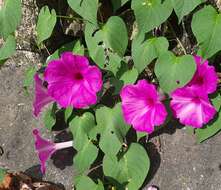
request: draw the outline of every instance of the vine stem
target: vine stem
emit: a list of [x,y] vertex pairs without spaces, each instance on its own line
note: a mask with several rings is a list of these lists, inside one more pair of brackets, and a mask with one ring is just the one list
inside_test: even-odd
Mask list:
[[100,167],[102,167],[102,164],[100,164],[92,168],[88,171],[88,174],[97,169]]
[[175,38],[179,44],[183,51],[185,55],[187,54],[186,50],[179,38],[177,36],[170,22],[167,22]]

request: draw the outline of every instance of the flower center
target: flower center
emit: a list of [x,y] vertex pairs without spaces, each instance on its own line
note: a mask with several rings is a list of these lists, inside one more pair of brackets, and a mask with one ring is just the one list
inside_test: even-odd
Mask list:
[[82,80],[83,79],[83,75],[80,73],[75,73],[74,75],[74,79],[77,80]]
[[198,78],[197,76],[196,83],[199,85],[203,85],[204,81],[204,78],[200,76]]
[[147,98],[147,100],[146,101],[149,106],[153,106],[154,104],[154,100],[151,98]]
[[197,104],[199,104],[201,101],[199,97],[198,96],[194,96],[196,97],[193,97],[192,101]]

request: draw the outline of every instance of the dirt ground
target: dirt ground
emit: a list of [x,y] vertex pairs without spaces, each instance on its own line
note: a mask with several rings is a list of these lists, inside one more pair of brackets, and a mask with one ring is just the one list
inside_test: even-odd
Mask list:
[[[35,22],[36,22],[36,8],[33,0],[23,0],[23,21],[17,33],[19,43],[17,53],[0,68],[0,145],[3,149],[3,154],[0,158],[0,168],[7,168],[13,171],[23,171],[34,177],[41,179],[38,161],[34,149],[34,143],[32,135],[32,129],[36,127],[43,127],[41,119],[35,119],[32,115],[32,106],[33,92],[28,96],[24,93],[23,86],[24,74],[28,67],[42,62],[42,59],[37,52],[33,52],[32,47]],[[157,186],[162,190],[221,190],[221,134],[216,136],[200,145],[196,144],[194,137],[186,133],[185,129],[178,129],[172,134],[164,133],[159,136],[154,137],[146,146],[148,147],[151,160],[151,171],[148,177],[149,184],[153,184]],[[53,160],[49,160],[48,165],[47,172],[43,179],[54,183],[59,184],[67,190],[72,190],[71,186],[74,174],[71,159],[73,153],[66,150],[63,159],[69,159],[69,163],[64,163],[59,155]],[[55,137],[46,131],[42,129],[44,137],[53,138]]]

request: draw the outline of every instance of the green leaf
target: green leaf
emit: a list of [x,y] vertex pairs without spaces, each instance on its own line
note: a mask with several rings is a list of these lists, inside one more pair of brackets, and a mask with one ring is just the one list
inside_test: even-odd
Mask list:
[[25,78],[23,82],[23,87],[26,88],[30,87],[34,82],[34,76],[37,71],[36,67],[31,67],[27,69],[25,73]]
[[92,130],[95,126],[95,119],[93,114],[89,112],[85,112],[82,116],[75,116],[72,120],[69,125],[70,125],[70,129],[73,135],[74,139],[74,144],[73,144],[75,149],[79,151],[84,147],[85,143],[89,142],[88,141],[88,137],[90,130]]
[[138,73],[137,69],[133,68],[133,69],[126,71],[120,78],[121,82],[122,80],[124,85],[131,84],[135,83],[138,77]]
[[15,31],[21,20],[21,13],[22,15],[21,8],[21,0],[4,0],[3,2],[3,6],[0,10],[0,37],[2,37],[5,39],[11,34]]
[[115,179],[121,183],[127,183],[127,185],[126,189],[131,190],[139,189],[142,185],[146,177],[150,167],[150,161],[145,149],[139,144],[137,143],[132,143],[129,148],[128,150],[118,162],[117,158],[115,156],[111,156],[105,155],[104,157],[103,164],[103,168],[105,176],[111,177]]
[[64,114],[65,122],[67,123],[70,116],[72,115],[73,107],[68,107],[67,109],[66,107]]
[[104,68],[105,70],[109,70],[110,71],[116,76],[116,75],[119,70],[121,66],[121,63],[122,59],[119,55],[115,53],[115,54],[110,52],[109,55],[109,61]]
[[161,0],[132,0],[132,8],[134,11],[136,19],[138,26],[138,30],[143,33],[148,32],[161,24],[165,21],[166,21],[172,12],[172,7],[170,2],[166,1],[163,3],[161,3]]
[[56,122],[56,117],[55,113],[56,109],[56,104],[53,104],[50,108],[45,111],[43,116],[44,124],[47,129],[51,131]]
[[140,132],[136,131],[137,136],[137,140],[138,142],[141,138],[145,137],[148,137],[148,133],[144,132]]
[[191,80],[196,69],[196,65],[192,56],[188,55],[180,56],[182,57],[177,57],[170,52],[168,52],[163,54],[159,57],[155,66],[155,72],[160,84],[160,87],[167,93],[169,93],[175,89],[183,86],[189,82]]
[[128,37],[127,30],[126,26],[124,22],[120,17],[116,16],[111,16],[108,20],[106,24],[102,27],[102,34],[105,47],[108,48],[112,49],[113,51],[117,53],[121,56],[123,56],[126,50],[128,42]]
[[79,179],[77,184],[76,185],[76,189],[79,190],[104,190],[104,188],[102,182],[99,180],[98,184],[94,183],[88,176],[81,176]]
[[212,103],[213,103],[216,109],[219,113],[218,114],[216,118],[208,124],[202,128],[197,129],[196,128],[195,133],[197,140],[197,142],[200,143],[213,136],[218,133],[221,129],[221,113],[218,111],[220,111],[220,105],[221,97],[219,93],[215,98],[212,99]]
[[37,42],[39,46],[41,43],[42,42],[50,37],[52,33],[55,26],[57,20],[56,15],[56,13],[54,9],[51,10],[51,13],[50,11],[48,7],[49,6],[46,6],[42,7],[38,16],[37,27],[36,25],[37,35]]
[[100,68],[104,68],[105,66],[105,53],[104,49],[101,45],[97,45],[101,42],[102,37],[100,32],[96,32],[96,30],[98,30],[98,28],[92,24],[88,22],[87,21],[85,28],[85,39],[88,49],[90,57],[94,60],[94,61]]
[[[90,168],[90,166],[94,161],[97,157],[98,153],[98,148],[89,140],[86,141],[88,142],[84,142],[83,146],[81,148],[78,152],[76,156],[74,158],[74,165],[76,169],[78,175],[80,175],[84,173],[84,172]],[[77,140],[75,139],[74,139],[75,141]]]
[[9,35],[6,40],[2,47],[0,49],[0,62],[1,60],[3,64],[3,60],[5,60],[15,53],[16,47],[16,42],[14,36],[10,35]]
[[129,1],[130,0],[111,0],[114,12],[116,12],[116,10],[123,6],[123,5]]
[[68,0],[68,3],[71,8],[82,17],[86,20],[96,25],[97,23],[97,16],[98,4],[98,0]]
[[2,183],[6,174],[6,170],[5,169],[1,169],[0,167],[0,185]]
[[132,45],[132,55],[135,67],[138,69],[139,73],[140,73],[144,70],[147,65],[151,63],[154,59],[158,57],[162,54],[166,52],[168,50],[169,44],[166,38],[164,37],[160,37],[156,38],[152,38],[147,40],[143,42],[142,41],[138,39],[134,39]]
[[202,56],[206,59],[209,58],[219,51],[221,50],[221,40],[220,36],[221,32],[221,14],[218,14],[216,10],[211,6],[205,6],[205,7],[196,13],[194,15],[192,21],[192,30],[194,34],[201,49]]
[[121,104],[117,104],[114,108],[102,107],[96,110],[96,116],[98,128],[98,133],[101,135],[99,145],[103,152],[108,155],[116,155],[122,146],[123,142],[123,140],[125,137],[129,129],[129,126],[124,122],[121,108]]
[[170,0],[177,16],[180,23],[182,19],[182,18],[187,15],[192,11],[200,4],[206,1],[204,0]]
[[84,55],[84,47],[80,42],[80,40],[76,40],[78,41],[75,41],[65,44],[58,49],[52,54],[47,58],[46,63],[48,63],[52,60],[54,60],[59,59],[62,53],[68,51],[70,51],[74,53],[75,54],[80,55]]

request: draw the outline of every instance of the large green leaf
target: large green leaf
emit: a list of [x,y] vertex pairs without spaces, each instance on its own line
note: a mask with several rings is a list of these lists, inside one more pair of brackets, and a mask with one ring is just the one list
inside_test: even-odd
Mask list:
[[118,161],[116,156],[111,156],[105,155],[103,162],[103,169],[105,176],[107,176],[115,179],[122,184],[127,182],[126,189],[131,190],[139,189],[142,185],[148,173],[150,166],[150,161],[145,149],[139,144],[137,143],[132,143],[129,148],[128,150],[119,161]]
[[16,42],[14,36],[10,35],[9,35],[6,40],[2,47],[0,49],[0,64],[1,62],[1,61],[5,60],[11,56],[15,52],[16,46]]
[[206,6],[201,10],[194,14],[192,21],[192,30],[198,42],[201,49],[202,56],[205,58],[209,58],[219,51],[221,50],[221,40],[220,36],[221,32],[221,16],[220,12],[219,15],[216,10],[211,6]]
[[46,6],[42,7],[38,16],[37,27],[36,25],[37,35],[37,42],[40,46],[41,42],[42,42],[50,37],[52,33],[55,26],[57,20],[56,15],[56,13],[54,9],[51,10],[51,13],[50,11],[48,7],[49,6]]
[[104,190],[104,189],[103,185],[101,181],[98,182],[98,184],[94,183],[89,177],[85,176],[81,176],[78,180],[77,184],[76,185],[76,190]]
[[191,80],[196,69],[196,65],[192,56],[190,55],[185,55],[180,57],[176,57],[172,52],[168,52],[163,54],[159,57],[155,66],[155,72],[160,84],[160,86],[166,93],[170,93],[171,91],[175,89],[183,86],[189,82]]
[[124,137],[126,136],[128,129],[129,131],[129,126],[124,122],[121,109],[121,104],[117,104],[114,108],[103,107],[99,108],[96,112],[96,116],[97,122],[98,132],[101,136],[100,140],[99,145],[103,152],[108,155],[116,155],[120,149],[122,145]]
[[74,141],[73,145],[76,150],[80,151],[88,141],[88,138],[90,130],[95,127],[95,120],[93,114],[89,112],[87,112],[82,115],[83,116],[75,116],[72,120],[69,125],[70,125],[70,129],[73,135]]
[[138,26],[138,30],[143,33],[148,32],[161,24],[165,21],[166,21],[172,12],[172,7],[170,2],[168,1],[164,1],[164,3],[161,3],[161,0],[132,0],[132,8],[134,11],[136,19]]
[[221,118],[220,109],[221,101],[221,97],[219,94],[214,98],[213,97],[212,102],[218,112],[219,112],[215,120],[211,122],[202,128],[200,128],[195,130],[195,134],[197,139],[197,142],[200,143],[213,136],[219,132],[220,130],[221,132]]
[[206,0],[170,0],[174,9],[179,20],[179,22],[181,21],[184,16],[188,14],[193,10],[200,4]]
[[[97,157],[98,153],[98,148],[89,140],[87,140],[87,142],[84,141],[83,147],[79,150],[77,154],[74,158],[74,165],[76,169],[77,174],[79,175],[83,173],[90,168],[90,166],[94,161]],[[74,140],[76,141],[75,138]]]
[[117,53],[121,56],[123,56],[126,50],[128,42],[128,37],[127,30],[126,26],[124,22],[120,17],[116,16],[113,16],[109,18],[107,22],[102,28],[102,34],[105,45],[105,47],[112,49],[113,51]]
[[130,0],[111,0],[114,12],[122,6]]
[[97,16],[98,4],[98,0],[68,0],[68,3],[73,10],[86,20],[92,23],[92,24],[96,24],[97,22]]
[[21,20],[21,0],[6,0],[4,1],[3,2],[3,6],[0,10],[0,37],[2,37],[5,39],[11,34],[15,31]]
[[151,61],[152,61],[163,53],[164,53],[168,50],[169,44],[166,38],[164,37],[160,37],[158,38],[152,38],[147,40],[143,42],[140,40],[135,38],[133,41],[132,46],[132,55],[135,66],[139,72],[140,73],[142,72],[147,65],[151,63]]

